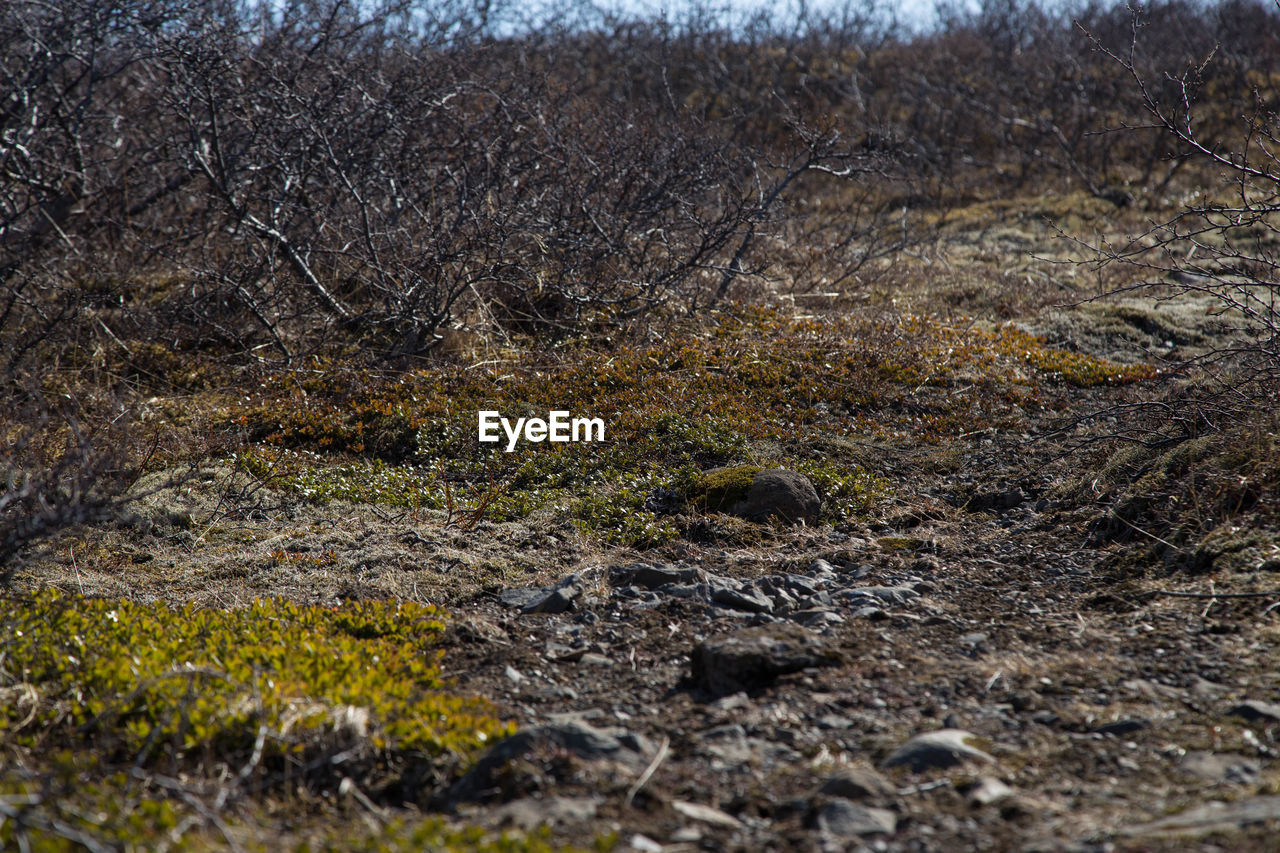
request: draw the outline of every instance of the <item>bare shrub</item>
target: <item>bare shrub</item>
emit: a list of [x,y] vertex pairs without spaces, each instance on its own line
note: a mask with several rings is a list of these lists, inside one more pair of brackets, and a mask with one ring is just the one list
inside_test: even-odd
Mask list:
[[[1178,441],[1251,419],[1274,409],[1280,397],[1280,129],[1277,72],[1258,68],[1234,52],[1210,45],[1201,56],[1174,69],[1155,74],[1142,48],[1148,17],[1138,10],[1131,14],[1126,40],[1109,44],[1094,36],[1096,46],[1127,74],[1148,119],[1145,130],[1158,133],[1162,149],[1178,164],[1189,164],[1202,188],[1185,195],[1179,211],[1123,244],[1098,246],[1090,263],[1098,267],[1121,266],[1136,274],[1134,282],[1106,295],[1140,291],[1160,301],[1187,295],[1207,297],[1228,327],[1228,337],[1205,352],[1177,363],[1177,371],[1192,378],[1169,400],[1143,402],[1133,407],[1153,416],[1121,429],[1125,436],[1153,446]],[[1277,32],[1280,13],[1252,6],[1262,32]],[[1237,4],[1222,13],[1226,24],[1237,25],[1245,4]],[[1235,95],[1225,101],[1218,96],[1225,92]]]

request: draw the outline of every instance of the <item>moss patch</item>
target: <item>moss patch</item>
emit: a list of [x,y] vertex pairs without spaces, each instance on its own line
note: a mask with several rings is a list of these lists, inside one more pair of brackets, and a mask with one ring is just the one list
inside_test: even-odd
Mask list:
[[688,489],[688,499],[698,510],[725,512],[744,499],[749,491],[756,475],[763,469],[759,466],[749,465],[738,465],[708,472],[697,479]]

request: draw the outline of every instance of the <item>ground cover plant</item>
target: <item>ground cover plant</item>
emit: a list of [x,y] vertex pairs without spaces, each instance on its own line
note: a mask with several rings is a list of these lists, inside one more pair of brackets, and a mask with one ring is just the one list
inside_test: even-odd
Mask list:
[[[535,18],[515,4],[130,2],[0,8],[0,466],[0,844],[18,849],[723,850],[791,849],[1270,849],[1279,825],[1280,584],[1275,153],[1280,11],[1265,3],[1044,6],[1014,1],[946,9],[915,27],[876,5],[737,15],[703,8],[647,20],[573,4]],[[480,410],[518,420],[563,411],[605,424],[601,442],[480,442]],[[762,470],[803,474],[822,503],[803,523],[732,515]]]

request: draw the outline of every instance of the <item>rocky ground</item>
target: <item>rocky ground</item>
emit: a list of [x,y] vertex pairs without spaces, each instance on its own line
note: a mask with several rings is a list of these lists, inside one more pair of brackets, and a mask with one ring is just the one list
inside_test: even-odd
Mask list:
[[[609,828],[636,850],[736,849],[1026,850],[1270,849],[1280,811],[1275,760],[1278,725],[1275,598],[1214,598],[1205,584],[1168,583],[1170,594],[1131,600],[1111,594],[1103,577],[1110,550],[1089,544],[1088,514],[1061,509],[1044,450],[977,439],[966,448],[956,474],[910,481],[911,459],[888,464],[924,511],[862,529],[803,531],[768,552],[702,548],[673,563],[637,562],[586,567],[543,588],[513,588],[467,602],[455,630],[465,656],[451,658],[450,670],[521,722],[520,751],[494,751],[508,763],[480,764],[446,799],[467,820],[524,826],[548,820],[564,838]],[[954,486],[1019,455],[1024,461],[963,506],[952,499]]]
[[[518,733],[482,752],[464,773],[421,786],[407,801],[394,790],[342,791],[356,825],[368,829],[426,811],[459,825],[524,833],[546,824],[552,845],[614,837],[616,850],[1270,850],[1280,830],[1280,541],[1269,496],[1280,477],[1272,434],[1252,436],[1255,452],[1228,469],[1217,444],[1177,458],[1105,444],[1076,446],[1108,423],[1054,433],[1053,427],[1151,390],[1101,385],[1064,391],[1063,403],[1028,415],[1017,430],[990,428],[935,439],[799,436],[810,447],[836,446],[888,485],[874,509],[840,523],[750,520],[688,506],[657,490],[650,503],[682,533],[659,547],[638,550],[604,543],[550,512],[507,523],[455,512],[342,501],[307,503],[215,463],[177,485],[148,491],[126,520],[63,542],[16,578],[21,587],[52,585],[77,593],[232,608],[264,595],[319,603],[390,598],[442,605],[449,611],[441,668],[455,690],[487,698]],[[1194,307],[1135,305],[1045,307],[1022,317],[1023,325],[1056,344],[1117,361],[1154,360],[1213,340],[1215,317]],[[244,812],[246,847],[308,837],[294,817],[282,823]],[[1235,478],[1252,500],[1214,483]]]

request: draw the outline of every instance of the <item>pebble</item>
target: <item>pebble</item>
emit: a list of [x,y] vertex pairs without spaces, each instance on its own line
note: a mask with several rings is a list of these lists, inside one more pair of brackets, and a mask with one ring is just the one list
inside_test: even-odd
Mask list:
[[1249,722],[1263,721],[1268,722],[1280,722],[1280,705],[1256,700],[1247,700],[1229,709],[1227,713],[1232,716],[1239,717]]
[[1180,763],[1181,768],[1192,775],[1208,781],[1246,785],[1253,785],[1259,781],[1261,768],[1258,762],[1243,755],[1234,753],[1215,753],[1203,751],[1197,751],[1186,754]]
[[971,761],[993,763],[996,759],[987,753],[968,744],[967,740],[976,736],[969,732],[959,729],[944,729],[915,736],[897,748],[883,763],[884,767],[906,766],[913,771],[950,768]]
[[820,793],[852,800],[871,799],[885,799],[896,795],[896,789],[884,776],[869,768],[852,767],[844,769],[830,776],[820,789]]
[[837,799],[822,806],[817,815],[817,826],[823,834],[838,838],[850,838],[869,835],[894,833],[897,826],[897,817],[893,812],[886,809],[865,806],[842,799]]
[[488,817],[498,827],[508,826],[527,831],[546,825],[582,823],[594,819],[601,800],[596,798],[551,796],[546,798],[522,798],[500,805]]
[[982,777],[968,793],[968,798],[971,804],[980,807],[984,807],[1005,800],[1014,795],[1014,789],[995,777]]

